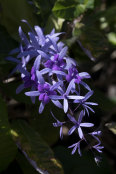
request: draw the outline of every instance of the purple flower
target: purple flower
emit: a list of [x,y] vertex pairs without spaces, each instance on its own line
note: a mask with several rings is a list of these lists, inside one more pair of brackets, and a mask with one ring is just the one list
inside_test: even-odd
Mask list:
[[50,98],[54,100],[57,100],[55,99],[59,100],[63,100],[63,104],[64,112],[66,113],[68,110],[68,100],[74,100],[75,99],[80,100],[84,98],[83,96],[73,95],[69,95],[70,92],[73,87],[74,82],[74,78],[69,84],[65,93],[62,89],[57,90],[59,91],[61,95],[60,96],[56,95],[58,96],[54,95],[51,95]]
[[82,156],[80,148],[80,142],[83,140],[80,140],[80,141],[68,147],[69,148],[73,148],[71,155],[72,154],[73,155],[76,151],[78,147],[78,152],[80,156]]
[[99,144],[95,145],[92,147],[95,149],[100,153],[102,153],[102,148],[103,150],[104,146],[100,146]]
[[87,113],[89,117],[89,110],[94,113],[94,110],[89,106],[87,105],[93,105],[91,106],[98,105],[97,103],[91,102],[87,102],[88,99],[93,95],[93,91],[89,91],[85,96],[85,98],[81,100],[74,100],[74,103],[78,103],[79,104],[76,108],[75,110],[77,110],[77,109],[81,104],[83,106],[84,110],[84,115],[86,110]]
[[80,84],[86,88],[87,90],[91,90],[89,86],[84,82],[83,83],[83,79],[87,79],[91,77],[90,76],[87,72],[78,73],[78,71],[76,67],[76,66],[73,65],[73,66],[68,69],[68,75],[66,75],[66,79],[69,83],[72,79],[75,79],[75,81],[73,81],[79,85]]
[[63,125],[67,122],[61,122],[57,119],[56,118],[52,112],[51,113],[53,117],[57,122],[52,124],[54,125],[52,126],[56,127],[60,127],[60,137],[62,140],[63,136],[63,131],[62,133]]
[[92,123],[81,123],[82,121],[82,119],[84,115],[83,109],[80,113],[78,120],[78,122],[74,117],[74,116],[69,115],[71,114],[67,114],[67,115],[69,119],[74,125],[69,131],[68,134],[70,135],[77,129],[79,137],[82,139],[84,139],[84,135],[82,130],[81,127],[92,127],[95,125]]
[[99,152],[102,153],[102,148],[103,150],[104,146],[100,146],[101,144],[101,142],[99,138],[97,137],[101,135],[101,131],[95,131],[91,133],[89,133],[98,143],[92,147],[95,149]]
[[62,70],[62,69],[66,64],[63,59],[64,58],[59,58],[59,56],[57,53],[55,56],[54,54],[53,60],[49,60],[44,63],[44,66],[47,68],[49,68],[53,70]]
[[56,95],[57,94],[56,91],[55,91],[51,89],[49,84],[45,83],[46,84],[39,84],[38,87],[38,91],[40,92],[39,96],[39,100],[43,102],[45,104],[49,103],[50,99],[49,96],[52,95]]
[[[85,122],[83,124],[82,120],[86,113],[89,115],[89,110],[93,112],[95,111],[89,106],[97,105],[97,103],[89,102],[87,101],[93,93],[90,88],[83,80],[91,77],[87,72],[78,72],[77,67],[77,62],[68,56],[67,53],[68,47],[64,45],[61,41],[59,43],[59,35],[62,33],[55,33],[55,30],[53,29],[50,34],[44,35],[43,31],[39,26],[35,26],[33,30],[26,20],[23,20],[29,27],[30,30],[27,35],[23,31],[21,27],[19,27],[19,34],[21,39],[21,43],[19,47],[12,51],[11,50],[10,56],[6,59],[16,63],[16,66],[11,73],[12,74],[17,71],[21,74],[21,78],[23,83],[16,89],[16,93],[22,92],[21,91],[26,88],[29,88],[29,91],[24,93],[31,98],[32,102],[35,103],[36,96],[40,102],[39,109],[39,113],[43,112],[45,105],[51,102],[58,108],[63,109],[70,121],[73,125],[71,129],[69,130],[68,135],[70,135],[76,131],[77,131],[80,139],[81,140],[68,147],[73,148],[72,153],[73,155],[78,148],[78,153],[81,155],[80,143],[83,139],[87,144],[87,137],[85,140],[85,135],[82,129],[84,127],[89,127],[89,128],[94,126],[94,124]],[[103,146],[101,146],[101,142],[98,137],[99,133],[95,131],[96,132],[89,133],[98,143],[92,147],[100,153]],[[75,103],[78,104],[75,110],[80,106],[84,107],[83,108],[79,115],[78,120],[75,119],[74,113],[71,109],[71,105]],[[63,138],[62,127],[67,122],[62,122],[57,119],[51,111],[52,116],[57,121],[52,125],[55,127],[60,127],[60,138]],[[81,85],[88,90],[90,91],[86,94],[82,95],[83,93],[81,89]],[[17,58],[12,57],[11,54],[17,54]],[[86,51],[90,58],[91,55]],[[79,41],[80,47],[81,45]]]
[[57,96],[56,94],[57,94],[55,90],[57,89],[60,84],[60,82],[55,83],[52,87],[50,84],[46,83],[44,83],[44,78],[43,80],[42,75],[41,77],[39,72],[38,71],[39,77],[39,81],[42,83],[38,84],[38,91],[34,91],[26,92],[25,95],[33,97],[38,96],[39,96],[39,100],[41,101],[39,109],[39,113],[42,113],[46,104],[50,102],[50,99],[57,107],[62,108],[62,106],[60,102],[56,99],[55,100],[55,101],[51,99],[51,97],[52,95]]

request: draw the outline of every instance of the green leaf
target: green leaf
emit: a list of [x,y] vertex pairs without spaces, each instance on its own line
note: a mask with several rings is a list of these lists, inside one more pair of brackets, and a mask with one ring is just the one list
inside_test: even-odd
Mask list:
[[[41,139],[40,135],[29,126],[26,122],[21,120],[17,120],[12,123],[13,129],[13,131],[19,136],[14,136],[15,141],[19,143],[17,144],[20,144],[22,150],[26,152],[29,158],[35,161],[38,167],[39,168],[44,171],[46,171],[51,174],[63,174],[63,172],[62,168],[60,164],[54,157],[54,155],[52,151],[46,143]],[[45,131],[47,131],[46,129]]]
[[38,24],[38,21],[36,17],[33,12],[33,8],[30,6],[26,0],[0,0],[1,11],[0,12],[1,18],[0,22],[6,29],[11,36],[17,40],[18,40],[19,36],[18,38],[18,29],[19,25],[22,25],[21,20],[23,19],[27,20],[30,24],[31,25],[33,26],[34,24]]
[[46,23],[45,28],[45,33],[50,33],[53,28],[55,28],[55,29],[58,33],[61,29],[64,21],[64,19],[60,18],[58,18],[52,14],[53,15],[50,15]]
[[[38,114],[38,107],[33,107],[31,116],[33,117],[30,118],[30,122],[33,127],[41,136],[49,145],[53,145],[59,138],[59,133],[60,129],[59,127],[57,128],[53,127],[53,123],[56,122],[52,116],[50,112],[51,109],[57,119],[61,121],[63,121],[65,115],[63,111],[63,110],[60,109],[53,105],[55,104],[51,103],[46,105],[44,110],[42,114]],[[46,130],[48,131],[45,131]]]
[[30,164],[26,159],[23,154],[22,154],[19,152],[18,151],[16,158],[17,161],[21,168],[23,172],[23,174],[38,174],[38,173]]
[[18,86],[23,82],[21,81],[19,82],[15,81],[11,81],[13,82],[5,83],[1,83],[0,85],[3,91],[7,96],[11,97],[20,102],[28,104],[32,104],[30,97],[27,96],[23,93],[26,91],[22,91],[20,94],[16,94],[16,90]]
[[86,8],[91,9],[95,8],[94,7],[94,4],[95,0],[84,0],[84,5],[85,3]]
[[61,146],[58,146],[54,148],[55,155],[62,163],[64,170],[65,174],[83,174],[87,173],[87,170],[89,174],[110,174],[110,167],[106,158],[105,157],[104,155],[103,158],[104,159],[102,159],[99,167],[98,167],[93,158],[93,155],[91,153],[87,153],[83,152],[83,156],[81,158],[77,152],[73,155],[71,155],[71,150],[67,149],[66,148]]
[[71,0],[64,1],[60,0],[61,1],[57,1],[54,6],[52,10],[54,14],[58,17],[63,18],[69,20],[70,20],[74,18],[74,15],[75,7],[77,3],[76,4],[74,0],[69,1]]
[[106,51],[108,50],[108,46],[109,46],[107,39],[103,33],[98,29],[94,26],[90,26],[88,27],[86,26],[82,28],[82,31],[80,36],[80,40],[85,48],[89,49],[91,52],[93,56],[94,57],[98,57]]
[[0,147],[0,172],[6,169],[8,166],[14,159],[16,155],[17,150],[16,146],[13,141],[10,133],[10,128],[8,120],[7,109],[6,111],[6,106],[1,97],[0,95],[0,142],[1,140]]
[[116,105],[115,106],[115,102],[114,102],[104,95],[104,93],[99,90],[95,88],[94,91],[96,92],[94,93],[95,101],[99,104],[98,107],[102,110],[108,112],[113,109]]
[[36,8],[36,12],[38,16],[40,21],[42,21],[40,23],[43,28],[45,26],[48,19],[51,14],[52,16],[52,9],[56,0],[46,0],[48,1],[44,0],[33,0],[34,5]]
[[110,131],[114,134],[116,135],[116,122],[110,122],[112,123],[108,123],[104,126],[107,126]]
[[14,67],[12,65],[9,61],[5,60],[5,57],[7,57],[10,51],[16,47],[17,47],[17,43],[12,39],[4,27],[0,25],[0,40],[1,38],[0,45],[0,74],[2,79],[6,78],[8,75],[11,69],[12,68]]

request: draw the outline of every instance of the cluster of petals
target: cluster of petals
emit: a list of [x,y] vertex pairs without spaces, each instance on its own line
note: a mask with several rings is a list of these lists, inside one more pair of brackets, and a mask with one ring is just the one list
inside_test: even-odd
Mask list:
[[[12,74],[17,71],[21,74],[22,83],[16,90],[17,94],[26,89],[25,95],[30,97],[34,104],[36,99],[40,102],[39,109],[39,113],[43,112],[46,105],[51,102],[57,107],[64,110],[64,113],[66,113],[68,121],[73,125],[69,130],[68,135],[70,135],[75,132],[77,132],[79,136],[79,141],[68,148],[73,148],[72,154],[78,149],[79,154],[81,155],[80,144],[82,140],[87,141],[82,128],[92,127],[95,125],[92,123],[86,123],[88,122],[83,123],[83,119],[87,114],[89,117],[89,111],[94,112],[94,110],[89,106],[93,105],[97,105],[97,103],[90,102],[86,101],[92,96],[93,92],[86,82],[85,84],[84,80],[92,77],[86,72],[78,72],[77,68],[77,64],[75,60],[68,56],[67,52],[68,48],[63,42],[59,41],[59,36],[63,33],[55,33],[55,30],[53,29],[50,34],[44,35],[43,31],[39,26],[35,26],[33,30],[27,21],[23,20],[23,22],[27,23],[30,28],[30,33],[29,31],[27,36],[23,31],[21,27],[19,27],[19,33],[21,40],[20,47],[15,49],[10,52],[10,56],[6,59],[16,63],[16,66],[11,73]],[[53,127],[60,127],[60,137],[63,138],[63,134],[62,132],[63,126],[67,121],[61,122],[56,118],[52,112],[51,113],[56,122],[57,123],[53,123]],[[92,147],[101,153],[102,146],[100,146],[100,141],[97,135],[93,133],[88,134],[93,137],[99,143]],[[76,113],[81,110],[77,121],[75,115],[75,111]],[[75,105],[75,110],[71,111],[70,105]],[[85,88],[86,94],[82,95],[83,88]]]

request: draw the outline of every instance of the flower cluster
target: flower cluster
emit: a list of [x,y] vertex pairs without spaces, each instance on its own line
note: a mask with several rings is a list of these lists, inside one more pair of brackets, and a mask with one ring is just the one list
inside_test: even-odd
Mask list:
[[[24,94],[30,97],[33,103],[35,103],[36,96],[40,103],[39,109],[39,113],[43,112],[45,106],[50,102],[51,102],[57,107],[64,110],[64,113],[66,113],[67,117],[66,121],[61,122],[56,118],[52,112],[51,113],[53,117],[56,121],[56,123],[52,123],[54,127],[60,127],[60,137],[63,138],[63,134],[62,130],[64,125],[69,121],[73,126],[69,129],[68,136],[75,132],[78,134],[79,141],[68,147],[73,148],[72,153],[73,155],[77,149],[79,154],[81,155],[80,145],[82,141],[88,142],[87,137],[83,129],[93,127],[95,124],[82,121],[86,119],[86,113],[89,117],[89,111],[94,112],[94,110],[89,106],[93,105],[97,105],[97,103],[90,102],[86,101],[92,96],[93,92],[90,88],[84,81],[84,79],[89,79],[90,75],[86,72],[78,72],[77,65],[76,61],[68,56],[67,53],[68,48],[64,44],[63,42],[59,41],[59,35],[62,33],[55,33],[55,30],[53,29],[50,34],[44,35],[42,30],[39,26],[35,26],[34,30],[29,26],[31,31],[29,32],[27,37],[19,26],[19,33],[21,40],[20,47],[12,51],[11,51],[10,55],[7,59],[16,63],[16,67],[11,74],[17,71],[21,72],[22,84],[17,88],[16,93],[20,93],[24,89],[29,90]],[[103,152],[100,150],[104,147],[100,145],[101,143],[98,137],[100,135],[100,131],[95,131],[87,134],[96,140],[97,144],[92,145],[90,148],[96,149],[99,152]],[[80,113],[77,120],[75,116],[77,114],[78,110]],[[85,87],[86,94],[82,95],[83,89]],[[12,56],[13,54],[17,54],[17,59]],[[71,109],[72,103],[75,107],[75,109]],[[22,21],[25,22],[29,25],[26,20]]]

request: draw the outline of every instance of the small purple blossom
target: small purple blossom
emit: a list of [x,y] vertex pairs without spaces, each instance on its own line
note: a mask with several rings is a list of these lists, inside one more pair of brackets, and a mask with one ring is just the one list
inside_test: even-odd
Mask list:
[[[79,108],[79,106],[82,106],[84,110],[84,115],[86,111],[89,117],[89,110],[94,113],[95,113],[93,109],[90,107],[92,105],[93,106],[99,105],[97,103],[94,103],[94,102],[87,102],[87,100],[93,95],[93,91],[92,90],[90,91],[85,95],[84,99],[81,100],[74,100],[74,103],[77,103],[78,105],[75,110],[77,110]],[[90,105],[90,106],[89,106]]]
[[51,114],[53,117],[57,122],[52,124],[54,125],[52,126],[56,127],[60,127],[60,138],[63,139],[63,131],[62,133],[63,125],[67,122],[61,122],[57,119],[56,118],[52,112],[51,113]]
[[43,102],[45,104],[49,103],[50,100],[49,96],[52,95],[56,95],[57,94],[56,91],[50,89],[50,85],[46,83],[44,84],[39,84],[38,87],[38,91],[40,92],[39,96],[39,100]]
[[80,148],[80,142],[83,140],[80,140],[80,141],[68,147],[69,148],[73,148],[71,155],[72,154],[73,155],[76,151],[78,147],[78,152],[80,156],[82,156]]
[[69,114],[67,114],[67,115],[69,119],[69,120],[75,125],[69,130],[68,135],[70,135],[77,129],[79,137],[81,138],[79,139],[84,139],[84,135],[82,129],[82,127],[92,127],[95,125],[93,123],[89,123],[85,122],[87,123],[82,123],[82,121],[84,114],[83,109],[80,113],[78,120],[78,121],[72,116]]
[[44,64],[45,67],[48,68],[53,69],[51,70],[56,70],[61,71],[66,64],[63,59],[64,58],[59,58],[59,55],[57,54],[55,54],[53,58],[50,59],[52,60],[47,60]]

